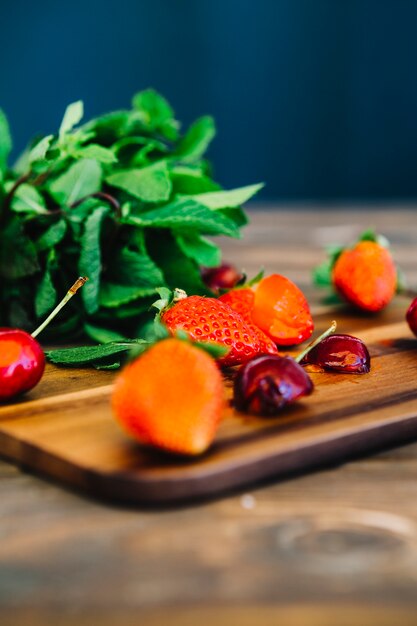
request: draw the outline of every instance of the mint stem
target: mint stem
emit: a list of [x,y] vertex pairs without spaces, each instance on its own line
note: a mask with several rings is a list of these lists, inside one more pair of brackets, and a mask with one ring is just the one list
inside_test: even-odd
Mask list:
[[310,343],[300,354],[295,357],[296,362],[300,363],[303,358],[318,344],[324,339],[334,332],[337,327],[337,322],[332,320],[331,326],[325,331],[317,338]]
[[86,277],[79,277],[71,287],[68,291],[64,297],[45,320],[31,335],[34,338],[38,336],[52,320],[67,303],[75,294],[85,283],[89,279]]

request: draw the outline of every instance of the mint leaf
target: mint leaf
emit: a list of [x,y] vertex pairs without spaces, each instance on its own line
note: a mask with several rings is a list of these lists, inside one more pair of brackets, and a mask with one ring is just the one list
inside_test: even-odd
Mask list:
[[113,151],[98,144],[90,144],[84,147],[80,147],[74,152],[75,156],[88,159],[93,159],[99,162],[104,164],[108,164],[117,162],[117,158]]
[[234,223],[219,212],[215,212],[203,205],[190,198],[182,197],[160,208],[147,211],[137,215],[133,214],[129,214],[123,218],[123,222],[129,224],[134,224],[141,227],[163,228],[186,229],[196,229],[205,234],[220,235],[222,234],[237,238],[240,236],[239,231]]
[[38,214],[40,215],[48,213],[45,201],[42,195],[36,188],[31,185],[24,183],[19,186],[14,193],[11,205],[12,210],[17,213],[26,213],[34,215]]
[[51,143],[53,139],[53,135],[48,135],[39,141],[30,151],[28,156],[28,160],[29,164],[33,163],[35,161],[45,159],[47,153],[50,147]]
[[207,267],[217,267],[221,261],[221,252],[217,245],[205,238],[193,232],[182,235],[177,235],[176,239],[179,246],[186,256],[194,260],[198,264]]
[[183,166],[176,166],[171,171],[171,177],[173,188],[173,193],[175,194],[190,195],[203,193],[211,191],[217,191],[222,188],[208,176],[199,169]]
[[101,262],[101,248],[100,244],[101,228],[103,220],[108,212],[108,207],[98,206],[87,219],[84,232],[81,239],[81,252],[79,262],[79,269],[80,275],[90,278],[81,291],[81,294],[87,313],[92,314],[98,310],[99,303],[100,278],[102,269]]
[[109,278],[113,278],[115,282],[138,287],[158,287],[164,285],[164,278],[160,269],[144,251],[140,251],[132,250],[125,246],[113,257],[113,261],[110,270],[108,274]]
[[103,282],[100,291],[100,305],[109,308],[115,308],[138,299],[150,296],[156,293],[156,289],[153,287],[149,287],[130,285],[125,285]]
[[142,345],[145,348],[148,344],[140,339],[134,339],[132,340],[125,340],[122,342],[117,341],[96,346],[83,346],[72,348],[46,350],[45,354],[49,361],[55,364],[60,365],[77,367],[89,365],[90,366],[116,356],[128,353],[133,347]]
[[89,338],[99,343],[107,343],[117,341],[123,341],[127,339],[120,333],[113,330],[97,326],[90,323],[84,323],[84,329]]
[[1,108],[0,111],[0,173],[5,173],[7,169],[7,161],[12,148],[12,141],[9,127],[7,119],[5,114]]
[[165,282],[171,289],[180,288],[186,291],[188,295],[195,294],[200,294],[213,295],[203,282],[201,276],[199,268],[195,262],[184,254],[172,233],[165,231],[150,239],[149,244],[149,251],[153,259],[161,269],[165,278]]
[[160,130],[164,136],[171,140],[175,140],[178,135],[178,124],[174,118],[174,114],[173,110],[167,101],[158,93],[151,88],[138,93],[133,97],[132,102],[134,109],[141,113],[145,125],[152,130]]
[[59,137],[61,141],[65,134],[72,130],[81,120],[84,114],[83,102],[81,100],[70,104],[66,109],[59,131]]
[[216,133],[215,124],[213,118],[209,116],[206,116],[199,119],[191,125],[187,133],[180,142],[176,151],[176,155],[182,162],[193,162],[200,159],[205,152]]
[[0,233],[0,276],[10,280],[18,279],[33,275],[40,269],[36,251],[34,244],[24,232],[23,225],[18,218],[14,218]]
[[256,184],[227,191],[218,191],[199,194],[192,196],[194,200],[214,210],[219,209],[233,207],[238,207],[245,203],[259,191],[264,185],[263,183]]
[[67,230],[67,225],[65,220],[61,219],[50,226],[39,238],[35,243],[35,246],[38,251],[42,251],[47,250],[54,247],[61,242],[65,235]]
[[37,318],[41,318],[47,315],[53,308],[56,304],[57,300],[57,293],[52,280],[49,264],[48,263],[45,272],[37,289],[35,299],[35,313]]
[[87,196],[100,191],[101,183],[102,171],[99,164],[96,160],[88,159],[83,159],[73,164],[60,176],[50,183],[49,187],[49,191],[55,200],[62,205],[70,205]]
[[233,221],[237,228],[241,228],[246,225],[249,221],[248,217],[241,207],[236,207],[234,208],[230,208],[218,209],[219,212],[229,219]]
[[170,195],[172,187],[166,162],[162,161],[153,165],[139,169],[135,169],[121,170],[112,174],[106,178],[106,182],[111,185],[122,189],[131,195],[145,202],[161,202],[167,200]]

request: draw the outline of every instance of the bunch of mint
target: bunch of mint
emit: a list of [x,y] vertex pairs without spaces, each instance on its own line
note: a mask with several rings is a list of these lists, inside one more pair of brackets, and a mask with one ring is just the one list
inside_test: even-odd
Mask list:
[[131,109],[112,112],[80,125],[83,115],[83,102],[76,102],[68,106],[57,135],[49,135],[33,141],[11,169],[6,166],[12,143],[6,116],[0,109],[0,326],[14,326],[30,330],[50,312],[78,273],[90,277],[79,297],[75,298],[49,332],[50,339],[64,341],[88,337],[98,343],[142,336],[152,315],[149,310],[162,287],[181,288],[192,294],[208,294],[201,277],[200,266],[215,267],[221,262],[220,249],[207,236],[224,235],[237,238],[247,219],[240,206],[260,190],[261,184],[225,191],[213,179],[209,162],[203,156],[216,132],[212,117],[201,117],[183,133],[169,103],[153,89],[134,95]]

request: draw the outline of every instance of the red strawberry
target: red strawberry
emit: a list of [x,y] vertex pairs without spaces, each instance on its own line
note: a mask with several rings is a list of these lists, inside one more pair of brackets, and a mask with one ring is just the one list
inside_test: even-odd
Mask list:
[[245,320],[254,335],[256,335],[261,346],[261,353],[278,354],[277,348],[274,342],[253,322],[252,315],[252,311],[254,303],[255,293],[250,287],[232,290],[219,297],[219,300],[228,305]]
[[338,292],[350,303],[365,311],[376,312],[382,309],[391,301],[395,294],[397,285],[397,273],[395,265],[389,250],[376,241],[362,240],[351,249],[347,249],[342,252],[335,263],[332,274],[333,283]]
[[245,288],[231,290],[219,297],[219,300],[229,305],[232,309],[238,313],[246,320],[252,321],[251,312],[253,307],[255,294],[253,290],[248,287],[243,287]]
[[214,342],[230,348],[229,354],[219,359],[220,363],[228,366],[245,362],[255,355],[264,353],[264,347],[253,327],[249,324],[237,313],[226,304],[217,299],[198,296],[190,296],[180,300],[171,308],[165,311],[160,318],[172,334],[179,330],[184,330],[193,340],[203,342]]

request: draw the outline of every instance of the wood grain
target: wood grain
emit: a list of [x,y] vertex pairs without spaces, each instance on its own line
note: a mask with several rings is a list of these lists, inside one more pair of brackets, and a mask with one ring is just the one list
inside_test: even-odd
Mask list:
[[[134,623],[188,625],[283,623],[292,626],[311,624],[357,624],[373,626],[417,623],[417,442],[345,463],[284,481],[259,482],[246,493],[234,492],[196,506],[155,509],[121,507],[99,503],[25,472],[8,463],[0,462],[0,624],[15,626],[109,624],[127,626]],[[318,207],[304,211],[298,207],[255,213],[242,242],[222,241],[225,255],[253,273],[262,265],[296,279],[319,308],[321,295],[310,287],[311,262],[323,259],[322,244],[350,240],[361,228],[373,225],[391,239],[396,257],[405,270],[410,285],[417,286],[417,224],[415,207],[379,211],[357,205],[352,211]],[[407,302],[398,298],[379,319],[381,324],[395,323],[404,313]],[[365,317],[353,320],[358,334],[371,324]],[[337,316],[342,331],[348,330],[349,317],[340,311]],[[52,395],[68,391],[59,386]],[[263,252],[268,247],[268,264]]]
[[[94,379],[100,386],[93,389],[91,372],[89,376],[90,389],[71,391],[67,369],[50,367],[43,380],[47,388],[50,375],[56,388],[67,390],[55,396],[39,397],[16,404],[0,406],[0,452],[15,462],[87,492],[93,496],[133,503],[166,503],[210,496],[238,487],[250,486],[254,481],[273,477],[277,478],[337,461],[390,445],[394,445],[417,438],[417,360],[415,356],[417,342],[411,335],[406,323],[402,321],[381,326],[374,325],[360,333],[370,350],[372,357],[371,373],[366,375],[347,375],[331,373],[312,373],[316,392],[310,397],[289,407],[279,417],[267,419],[237,413],[230,406],[226,411],[214,445],[205,455],[192,460],[169,456],[141,446],[127,438],[113,419],[110,406],[111,384],[102,384],[109,379],[97,374]],[[320,326],[327,327],[330,322],[326,314],[318,318]],[[226,388],[229,403],[232,395],[230,382]],[[76,372],[76,381],[82,379],[82,372]]]

